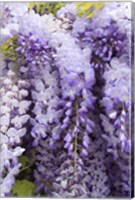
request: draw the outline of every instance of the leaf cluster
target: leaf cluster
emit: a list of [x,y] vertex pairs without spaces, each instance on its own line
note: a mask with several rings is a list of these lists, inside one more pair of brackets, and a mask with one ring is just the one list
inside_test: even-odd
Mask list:
[[46,14],[52,13],[55,17],[57,12],[57,11],[65,5],[67,3],[61,2],[50,2],[52,3],[46,2],[31,2],[30,1],[29,6],[30,11],[31,9],[35,10],[35,12],[41,15]]
[[[35,195],[36,185],[37,184],[33,183],[33,181],[29,176],[29,171],[31,171],[33,166],[35,162],[35,154],[32,150],[29,156],[24,155],[20,156],[19,161],[19,163],[21,163],[20,175],[17,177],[16,182],[16,183],[12,189],[13,196],[22,197],[30,197]],[[28,158],[30,157],[31,159]]]
[[106,3],[102,2],[81,2],[77,4],[78,14],[80,16],[84,16],[88,18],[91,18],[95,16],[96,12],[100,10],[104,5]]
[[16,184],[14,186],[12,190],[12,192],[14,196],[23,197],[30,197],[34,195],[35,193],[36,185],[32,182],[28,180],[24,180],[26,179],[22,180],[16,180]]
[[3,43],[1,48],[3,53],[5,57],[5,59],[11,59],[12,62],[15,62],[16,60],[17,55],[16,48],[18,47],[17,40],[18,42],[18,37],[16,36],[12,36],[14,37],[7,39],[9,40],[5,40],[7,41]]

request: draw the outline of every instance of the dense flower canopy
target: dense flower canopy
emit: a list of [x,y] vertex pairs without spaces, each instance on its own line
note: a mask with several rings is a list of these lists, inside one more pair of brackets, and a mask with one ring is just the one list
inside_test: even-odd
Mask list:
[[58,197],[100,198],[109,197],[131,197],[132,193],[131,166],[131,149],[132,143],[131,126],[132,110],[133,102],[131,94],[132,48],[133,39],[132,25],[133,21],[131,13],[131,3],[121,2],[81,2],[61,3],[55,2],[13,3],[0,3],[1,13],[0,20],[1,32],[0,36],[1,50],[0,60],[1,74],[0,78],[1,84],[0,88],[1,98],[0,122],[1,134],[0,152],[1,156],[0,169],[0,193],[1,197],[17,196]]

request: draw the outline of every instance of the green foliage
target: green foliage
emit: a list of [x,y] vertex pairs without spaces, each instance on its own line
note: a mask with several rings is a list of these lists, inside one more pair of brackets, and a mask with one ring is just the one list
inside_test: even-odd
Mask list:
[[23,155],[19,157],[19,161],[21,164],[21,172],[28,169],[30,167],[35,163],[35,155],[34,151],[31,151],[29,155],[30,159],[31,158],[30,160],[27,156]]
[[57,11],[67,3],[59,2],[51,2],[53,3],[45,2],[30,2],[29,4],[29,8],[30,10],[33,9],[35,10],[35,12],[40,14],[41,15],[45,14],[45,13],[49,14],[50,13],[54,14],[55,17],[57,12]]
[[16,184],[14,186],[12,190],[13,195],[20,197],[30,197],[34,195],[35,193],[36,186],[33,182],[23,179],[25,180],[16,180]]
[[17,58],[16,55],[17,57],[16,47],[17,49],[18,45],[17,43],[18,37],[17,36],[13,36],[13,37],[8,39],[5,43],[2,44],[2,51],[5,57],[5,58],[9,58],[13,61],[11,62],[15,62]]
[[91,18],[95,16],[96,12],[98,11],[103,7],[104,3],[105,2],[81,2],[77,4],[78,14],[80,16],[86,16],[87,18]]
[[21,164],[21,170],[25,170],[31,163],[27,156],[22,155],[21,157],[20,155],[19,161]]

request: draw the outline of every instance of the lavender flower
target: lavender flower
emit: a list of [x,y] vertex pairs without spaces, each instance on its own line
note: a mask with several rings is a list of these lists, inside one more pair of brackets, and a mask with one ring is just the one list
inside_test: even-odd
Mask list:
[[[26,98],[28,94],[24,92],[24,93],[23,97],[22,95],[20,97],[20,92],[22,93],[22,89],[23,87],[23,91],[25,91],[24,86],[22,87],[21,82],[19,79],[17,84],[12,81],[15,80],[15,74],[13,71],[9,70],[7,73],[7,78],[4,74],[1,78],[1,111],[0,115],[1,121],[0,127],[1,125],[1,147],[0,149],[2,157],[1,158],[1,172],[0,170],[1,178],[0,184],[1,190],[1,196],[5,197],[3,196],[9,195],[12,188],[15,183],[15,175],[19,174],[19,169],[21,165],[18,161],[18,157],[25,151],[25,148],[20,147],[21,142],[21,138],[25,135],[27,130],[24,126],[27,122],[29,118],[29,114],[26,114],[28,109],[30,105],[30,101],[29,100],[27,105],[25,100],[23,99]],[[27,81],[23,81],[24,85],[27,85]],[[24,105],[23,107],[24,103],[25,101],[25,107]],[[7,188],[8,185],[8,190]]]
[[73,22],[74,22],[77,16],[77,12],[76,5],[71,3],[72,4],[67,4],[59,10],[57,11],[57,15],[56,15],[58,19],[60,19],[62,22],[61,27],[66,30],[71,29],[72,29]]
[[15,35],[19,32],[19,22],[22,18],[28,11],[28,4],[26,3],[17,3],[17,6],[16,3],[2,3],[1,7],[3,8],[1,9],[2,13],[1,15],[2,21],[1,19],[2,23],[1,36],[2,41],[4,41],[10,38]]
[[[0,116],[1,140],[0,153],[1,151],[0,188],[2,197],[13,195],[12,189],[16,181],[16,176],[20,178],[29,179],[36,184],[35,196],[41,196],[65,198],[74,197],[82,198],[131,197],[131,168],[130,164],[131,146],[131,141],[130,126],[132,105],[131,92],[131,63],[130,59],[131,39],[132,34],[131,29],[132,22],[130,9],[132,4],[126,3],[115,2],[105,4],[101,10],[96,12],[93,18],[89,19],[84,16],[79,17],[77,10],[76,3],[69,3],[65,5],[57,12],[56,17],[51,13],[42,11],[42,4],[39,13],[29,9],[29,4],[25,3],[18,4],[14,3],[2,3],[2,16],[0,16],[2,29],[1,42],[7,45],[3,46],[8,49],[8,45],[4,41],[15,36],[14,64],[11,60],[13,55],[9,56],[4,50],[5,55],[0,55],[2,59],[1,84],[1,109]],[[19,158],[25,150],[25,156],[30,157],[29,162],[23,163],[24,167],[24,173],[20,173],[21,164]]]
[[[129,65],[130,61],[129,54],[129,50],[131,47],[131,21],[130,4],[122,3],[124,4],[118,3],[113,3],[107,6],[106,6],[97,13],[97,15],[91,20],[86,19],[82,17],[82,18],[76,20],[73,25],[73,35],[78,36],[79,40],[83,41],[83,46],[88,46],[89,44],[92,50],[92,58],[91,62],[94,68],[103,67],[114,57],[117,56],[119,59],[122,55],[122,57]],[[121,24],[125,24],[125,26],[121,26]]]
[[[113,155],[113,158],[117,164],[115,164],[115,170],[119,171],[119,173],[123,173],[124,172],[129,179],[127,180],[126,178],[126,182],[124,186],[123,184],[123,189],[121,188],[124,180],[125,183],[124,176],[122,175],[121,177],[118,173],[115,177],[113,188],[117,187],[116,191],[117,191],[115,195],[120,196],[126,196],[130,195],[130,190],[131,184],[129,180],[131,175],[128,168],[130,160],[125,158],[131,154],[131,136],[129,130],[129,124],[131,108],[131,95],[130,97],[131,91],[131,69],[125,64],[127,63],[121,63],[115,58],[110,62],[111,68],[103,74],[106,81],[105,88],[104,86],[104,91],[105,97],[101,100],[101,104],[104,108],[107,116],[103,115],[101,115],[102,125],[104,127],[105,133],[109,133],[107,134],[103,134],[103,137],[107,143],[107,151],[108,153]],[[122,168],[120,163],[123,163],[121,162],[125,162],[125,168]],[[115,181],[119,179],[119,183],[117,186],[117,181]],[[111,179],[113,178],[112,176]]]

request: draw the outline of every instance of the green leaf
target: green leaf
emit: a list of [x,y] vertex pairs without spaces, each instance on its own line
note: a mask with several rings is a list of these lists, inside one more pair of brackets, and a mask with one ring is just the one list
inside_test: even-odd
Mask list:
[[91,18],[95,16],[96,12],[100,10],[104,5],[106,3],[102,2],[81,2],[77,4],[78,14],[80,16],[86,16],[87,18]]
[[24,155],[23,155],[19,157],[19,161],[21,164],[21,171],[19,172],[21,172],[28,169],[29,168],[35,163],[35,151],[31,150],[29,153],[28,157]]
[[19,197],[29,197],[33,196],[35,192],[36,186],[33,182],[26,180],[16,180],[16,183],[12,190],[13,195],[15,195]]
[[5,57],[5,58],[9,58],[14,62],[16,59],[16,50],[14,50],[18,47],[17,40],[18,40],[17,36],[13,36],[13,37],[8,39],[7,41],[3,43],[1,49],[2,47],[2,51]]
[[30,163],[30,161],[27,156],[26,156],[23,155],[19,157],[19,161],[21,164],[21,170],[25,169]]
[[47,3],[43,2],[31,2],[30,1],[29,6],[30,11],[31,9],[35,10],[35,12],[40,14],[41,15],[45,14],[46,12],[47,14],[52,13],[55,17],[57,12],[57,11],[65,5],[67,3],[61,2],[55,2],[49,3],[45,2]]

